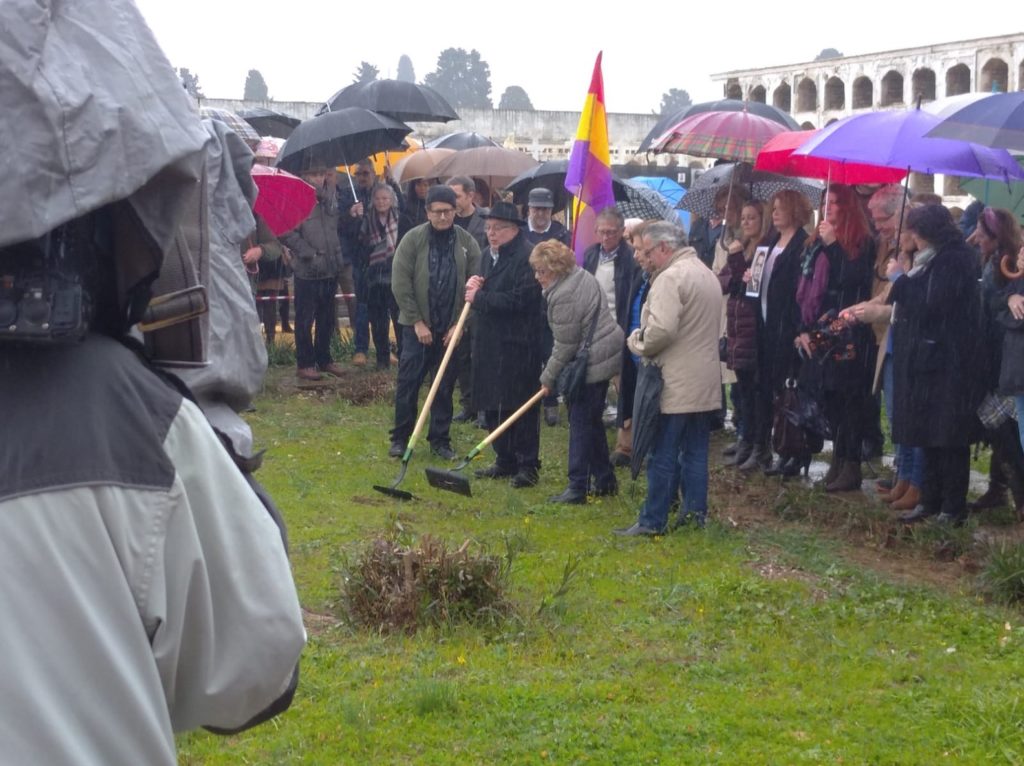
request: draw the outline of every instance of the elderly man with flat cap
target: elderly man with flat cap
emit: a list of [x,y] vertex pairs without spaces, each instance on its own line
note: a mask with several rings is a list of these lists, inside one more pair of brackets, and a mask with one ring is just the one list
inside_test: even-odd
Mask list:
[[[467,282],[465,300],[472,304],[475,320],[473,342],[474,377],[473,384],[473,406],[483,412],[487,429],[492,431],[536,392],[541,367],[540,326],[541,289],[528,262],[532,247],[525,234],[525,224],[512,203],[498,201],[484,217],[489,249],[482,254],[480,272]],[[539,412],[535,405],[493,443],[497,459],[492,466],[477,471],[476,476],[490,478],[511,477],[511,487],[520,488],[537,484],[539,468]]]
[[[456,210],[456,194],[449,186],[432,186],[428,191],[426,201],[427,222],[411,229],[402,239],[395,252],[392,269],[392,290],[399,307],[399,324],[403,334],[395,399],[395,423],[391,433],[390,457],[401,457],[413,430],[417,412],[418,392],[427,374],[439,366],[463,308],[468,275],[476,273],[480,258],[480,250],[474,238],[462,228],[454,225]],[[433,453],[445,459],[453,459],[457,456],[451,447],[449,433],[452,416],[452,396],[458,365],[452,362],[446,370],[432,405],[428,438]]]
[[541,187],[530,190],[528,197],[528,228],[526,235],[531,244],[535,245],[550,239],[555,239],[567,246],[571,246],[571,235],[565,226],[552,218],[554,203],[554,196],[551,190]]

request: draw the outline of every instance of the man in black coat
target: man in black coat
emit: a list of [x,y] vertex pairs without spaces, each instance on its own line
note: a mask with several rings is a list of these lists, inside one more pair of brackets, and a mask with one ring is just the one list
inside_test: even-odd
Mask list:
[[[498,202],[485,217],[489,249],[482,254],[480,274],[467,280],[465,300],[473,306],[474,324],[473,347],[473,407],[483,413],[488,430],[492,431],[536,392],[541,368],[540,325],[541,288],[535,279],[528,259],[532,248],[524,233],[524,224],[512,203]],[[497,458],[494,465],[476,472],[476,476],[489,478],[512,477],[511,485],[517,488],[535,485],[539,479],[539,412],[536,406],[530,409],[493,443]]]

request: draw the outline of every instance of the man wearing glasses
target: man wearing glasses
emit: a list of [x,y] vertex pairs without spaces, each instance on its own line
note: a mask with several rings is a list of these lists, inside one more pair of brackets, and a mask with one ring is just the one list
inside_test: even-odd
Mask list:
[[[411,229],[399,243],[392,266],[392,290],[399,307],[399,324],[403,335],[395,399],[395,423],[391,433],[390,457],[402,457],[415,424],[419,389],[428,373],[437,368],[444,354],[464,305],[467,277],[477,271],[480,259],[480,249],[473,237],[461,227],[455,227],[456,201],[454,190],[447,186],[432,186],[428,191],[426,201],[427,222]],[[433,453],[449,461],[458,457],[451,447],[449,433],[452,416],[452,392],[458,371],[458,363],[448,365],[432,405],[428,438]]]
[[[492,431],[540,389],[541,357],[540,321],[541,289],[528,262],[532,247],[525,235],[525,224],[512,203],[498,201],[485,216],[489,249],[483,254],[479,275],[471,277],[466,286],[466,301],[472,304],[474,317],[473,356],[474,365],[473,408],[483,413],[488,430]],[[496,455],[495,464],[476,472],[477,477],[492,478],[511,477],[511,487],[519,488],[537,484],[539,468],[539,407],[533,406],[493,443]]]

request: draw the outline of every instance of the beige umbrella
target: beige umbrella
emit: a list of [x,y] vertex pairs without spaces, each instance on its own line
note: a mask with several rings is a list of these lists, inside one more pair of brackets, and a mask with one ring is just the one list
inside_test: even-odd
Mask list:
[[394,180],[399,183],[406,183],[417,179],[434,177],[431,172],[435,165],[455,153],[455,150],[438,148],[436,149],[425,149],[414,152],[403,158],[393,166],[392,173]]
[[458,151],[440,162],[429,173],[429,177],[448,178],[455,176],[477,177],[487,179],[491,189],[504,187],[520,174],[540,164],[527,153],[495,146],[485,146]]

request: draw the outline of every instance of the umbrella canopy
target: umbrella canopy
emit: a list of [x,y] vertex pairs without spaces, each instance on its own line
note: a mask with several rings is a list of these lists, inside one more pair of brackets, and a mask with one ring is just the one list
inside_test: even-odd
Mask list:
[[454,149],[428,148],[410,154],[402,159],[393,166],[392,173],[394,180],[399,183],[404,183],[423,178],[430,178],[432,169],[443,160],[455,153]]
[[1024,92],[994,94],[978,100],[952,113],[929,131],[928,137],[973,141],[989,147],[1024,151]]
[[761,148],[770,138],[784,131],[785,127],[774,121],[745,111],[705,112],[689,116],[672,126],[652,144],[651,151],[658,153],[665,152],[752,162]]
[[[537,165],[520,174],[505,186],[505,190],[513,193],[513,201],[518,205],[527,205],[529,192],[532,188],[544,188],[550,190],[554,196],[555,208],[564,208],[568,203],[570,196],[564,185],[568,169],[568,160],[548,160]],[[613,194],[616,201],[625,201],[629,199],[628,192],[624,183],[620,179],[612,177]]]
[[387,115],[399,121],[432,122],[446,122],[460,118],[445,98],[428,86],[404,81],[385,79],[362,83],[355,83],[340,90],[327,101],[322,111],[336,111],[350,107],[359,107]]
[[896,169],[874,165],[793,154],[796,150],[821,131],[787,131],[778,134],[767,142],[759,152],[754,166],[755,170],[772,172],[784,175],[810,178],[827,179],[832,183],[847,184],[867,184],[901,182],[907,173],[905,169]]
[[280,112],[262,107],[240,110],[237,114],[256,130],[262,136],[266,136],[287,139],[301,121],[299,119]]
[[283,139],[275,137],[263,137],[254,150],[255,156],[259,159],[265,159],[274,162],[285,142]]
[[643,140],[638,150],[640,152],[649,151],[655,140],[659,138],[671,127],[689,116],[705,112],[746,111],[779,123],[787,130],[798,130],[800,126],[792,116],[776,107],[754,101],[746,101],[735,99],[720,99],[691,105],[662,116]]
[[794,152],[798,155],[805,155],[906,169],[929,174],[937,173],[961,176],[999,178],[1006,180],[1024,178],[1020,167],[1004,149],[992,149],[965,141],[924,137],[941,122],[939,118],[919,108],[900,111],[867,112],[842,119],[823,129]]
[[225,109],[213,107],[200,107],[200,117],[219,121],[230,128],[251,148],[255,148],[259,143],[261,137],[252,126],[236,113]]
[[663,387],[663,379],[660,367],[651,362],[645,362],[638,365],[637,381],[635,389],[632,419],[632,439],[631,476],[634,481],[639,474],[644,461],[653,448],[658,433],[659,419],[661,412],[660,398]]
[[259,190],[254,207],[254,212],[261,216],[274,234],[278,236],[292,230],[308,217],[316,203],[315,189],[309,184],[284,170],[257,164],[252,167],[252,178]]
[[717,166],[703,173],[688,191],[680,204],[680,207],[704,218],[710,218],[714,210],[715,199],[721,190],[734,186],[741,186],[748,191],[750,198],[768,202],[776,192],[786,189],[791,189],[799,192],[808,198],[814,208],[819,206],[825,185],[813,180],[796,178],[755,170],[747,163],[731,163]]
[[[989,206],[1007,209],[1020,221],[1024,218],[1024,182],[1019,182],[1007,184],[1001,181],[993,181],[986,179],[969,179],[961,182],[961,188],[976,199]],[[1024,156],[1017,156],[1018,163],[1024,165]]]
[[360,108],[352,107],[326,113],[302,122],[292,133],[278,155],[277,166],[294,173],[317,167],[331,167],[343,165],[381,151],[400,148],[404,137],[412,130],[408,126],[389,117]]
[[[370,155],[369,159],[377,176],[382,176],[387,168],[393,168],[403,159],[417,153],[422,148],[420,143],[408,135],[398,149],[390,150]],[[354,164],[346,168],[338,167],[339,171],[344,171],[354,175],[357,169]]]
[[625,179],[623,183],[627,196],[626,201],[616,202],[615,206],[625,218],[639,218],[643,220],[663,220],[678,224],[680,222],[675,205],[649,186],[631,179]]
[[951,96],[920,104],[920,108],[942,119],[944,119],[966,106],[986,97],[991,94],[980,92],[970,92]]
[[487,146],[458,151],[438,163],[429,173],[429,177],[448,178],[455,176],[473,176],[487,178],[492,189],[496,187],[502,188],[523,172],[540,164],[527,153],[495,146]]
[[426,148],[441,148],[457,150],[461,150],[486,146],[499,146],[499,144],[491,139],[476,132],[470,131],[461,131],[446,134],[430,141],[425,144]]
[[686,193],[686,189],[673,179],[661,176],[636,176],[628,179],[631,183],[641,184],[657,192],[674,206],[678,206],[683,197]]

